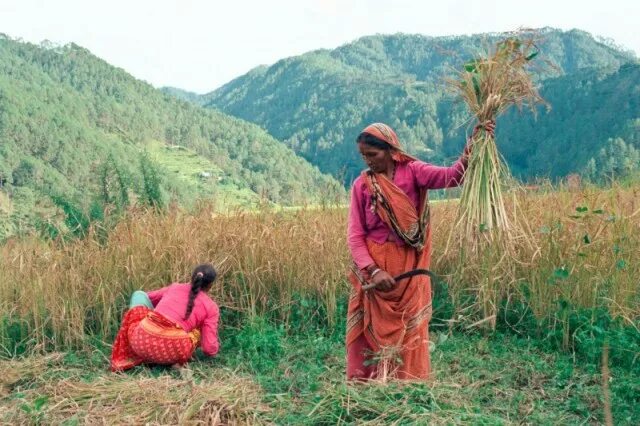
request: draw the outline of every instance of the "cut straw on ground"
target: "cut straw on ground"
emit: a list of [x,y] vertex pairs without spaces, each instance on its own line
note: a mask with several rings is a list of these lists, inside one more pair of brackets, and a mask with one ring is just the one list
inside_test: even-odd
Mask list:
[[141,374],[114,374],[106,372],[88,380],[85,369],[70,368],[62,363],[63,354],[54,354],[44,357],[34,357],[23,360],[3,361],[0,365],[0,381],[3,397],[17,392],[19,396],[0,404],[0,419],[13,424],[30,424],[42,422],[53,425],[68,422],[79,424],[186,424],[197,425],[260,424],[258,416],[269,410],[261,401],[262,391],[252,380],[234,372],[221,369],[209,371],[206,380],[195,381],[191,370],[183,369],[178,376],[165,373],[157,377],[150,377],[148,372]]

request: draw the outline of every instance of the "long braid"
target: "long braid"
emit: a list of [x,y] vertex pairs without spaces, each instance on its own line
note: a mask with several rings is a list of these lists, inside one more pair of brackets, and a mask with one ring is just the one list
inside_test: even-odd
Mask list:
[[184,320],[188,319],[193,309],[194,305],[195,299],[200,291],[201,287],[202,279],[203,275],[202,272],[198,272],[195,279],[192,281],[189,297]]
[[204,289],[208,289],[210,285],[216,278],[217,274],[214,268],[208,264],[203,264],[196,267],[192,275],[189,296],[184,319],[187,320],[191,314],[194,307],[196,297],[198,296],[198,293]]

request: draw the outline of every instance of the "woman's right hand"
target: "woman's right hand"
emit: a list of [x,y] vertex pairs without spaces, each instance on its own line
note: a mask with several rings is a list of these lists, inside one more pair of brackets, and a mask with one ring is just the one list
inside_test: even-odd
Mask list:
[[371,279],[371,284],[374,284],[375,288],[376,289],[384,292],[392,290],[395,286],[395,280],[390,274],[383,270],[378,271]]

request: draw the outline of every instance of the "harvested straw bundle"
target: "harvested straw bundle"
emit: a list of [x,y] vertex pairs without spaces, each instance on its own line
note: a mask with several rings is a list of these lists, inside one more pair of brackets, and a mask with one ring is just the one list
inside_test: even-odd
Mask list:
[[475,59],[466,63],[457,78],[448,81],[453,91],[463,99],[479,123],[479,129],[472,137],[472,146],[458,213],[458,228],[467,238],[471,238],[477,243],[481,234],[490,239],[495,235],[494,229],[509,234],[510,225],[503,197],[503,183],[509,174],[508,169],[498,151],[493,135],[484,129],[485,124],[494,120],[511,106],[521,108],[528,105],[535,114],[535,104],[544,102],[535,87],[529,72],[531,60],[539,54],[533,36],[521,38],[519,33],[497,43],[487,56]]

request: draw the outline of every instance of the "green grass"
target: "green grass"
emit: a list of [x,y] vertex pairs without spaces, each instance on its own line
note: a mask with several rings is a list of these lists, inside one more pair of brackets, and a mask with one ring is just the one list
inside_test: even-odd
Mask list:
[[[159,141],[153,140],[146,143],[145,147],[154,164],[158,166],[167,190],[172,193],[179,205],[188,209],[193,208],[199,201],[212,202],[218,212],[234,211],[239,208],[249,210],[257,208],[261,203],[260,196],[247,187],[243,187],[236,182],[233,177],[228,176],[212,161],[187,148],[168,145]],[[48,235],[44,230],[50,227],[64,233],[69,232],[64,223],[64,212],[49,199],[50,193],[44,198],[40,192],[29,187],[24,186],[11,188],[11,197],[5,188],[0,187],[0,242],[11,236],[36,232]],[[82,210],[88,208],[70,199],[73,205],[78,207]],[[202,177],[201,172],[209,173],[210,177]]]
[[[215,199],[221,208],[249,207],[258,203],[259,198],[256,193],[247,188],[241,188],[212,161],[187,148],[179,146],[171,146],[159,141],[149,141],[146,146],[151,158],[163,169],[167,172],[167,179],[182,187],[182,193],[190,194],[189,199],[193,200],[198,198]],[[201,172],[210,173],[210,177],[202,177]]]
[[[244,404],[227,402],[226,406],[243,413],[256,411],[251,423],[308,424],[370,423],[375,424],[578,424],[603,422],[603,396],[600,364],[579,356],[554,350],[543,341],[501,332],[489,337],[474,334],[432,332],[431,338],[435,343],[432,355],[433,380],[427,383],[347,385],[344,379],[345,359],[343,323],[331,330],[301,310],[293,316],[299,326],[289,328],[262,318],[247,322],[225,314],[221,354],[212,360],[199,354],[186,372],[159,367],[139,367],[122,377],[106,372],[108,347],[96,348],[93,352],[71,353],[44,361],[45,368],[31,368],[30,373],[0,378],[5,395],[0,400],[0,422],[33,422],[68,418],[80,423],[96,415],[97,405],[108,415],[107,422],[117,422],[145,415],[146,406],[122,406],[118,399],[124,391],[102,392],[93,403],[88,395],[70,393],[66,400],[60,400],[60,383],[72,388],[103,386],[106,380],[114,386],[157,382],[159,386],[169,380],[206,389],[220,389],[220,376],[225,377],[227,385],[243,380],[236,388],[239,393],[250,381],[259,389],[253,399],[237,394],[209,395],[218,405],[226,398],[243,398]],[[613,417],[616,424],[632,424],[640,415],[640,370],[637,363],[629,367],[610,365]],[[179,396],[167,389],[165,399],[176,404]],[[66,414],[59,407],[75,407]],[[24,359],[24,363],[33,362],[34,357]],[[155,419],[163,413],[153,411]],[[195,419],[198,410],[191,407]]]

